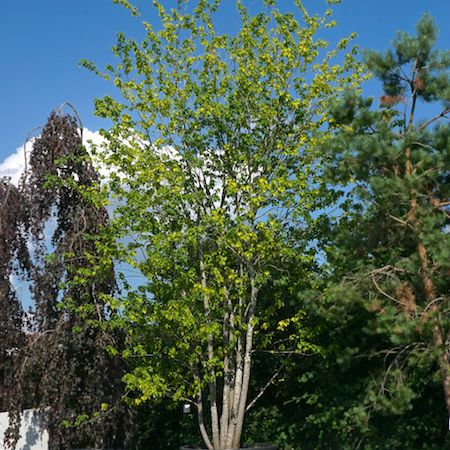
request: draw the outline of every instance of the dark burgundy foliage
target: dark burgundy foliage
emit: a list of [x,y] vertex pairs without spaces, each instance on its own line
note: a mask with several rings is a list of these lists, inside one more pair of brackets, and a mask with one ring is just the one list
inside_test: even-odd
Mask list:
[[[104,300],[105,296],[112,294],[116,287],[112,262],[103,263],[97,251],[101,233],[108,225],[108,213],[98,200],[99,180],[88,153],[82,143],[81,128],[74,117],[55,111],[33,144],[27,169],[18,189],[3,179],[0,184],[0,353],[1,408],[9,410],[13,419],[5,443],[13,448],[18,437],[19,413],[24,408],[37,408],[41,410],[51,438],[51,449],[90,447],[123,447],[128,414],[121,400],[123,393],[121,381],[124,364],[107,349],[120,349],[122,337],[108,328],[109,313]],[[28,330],[24,331],[23,313],[10,284],[10,278],[16,266],[16,275],[26,277],[30,282],[31,297],[34,305]],[[95,268],[95,277],[88,274]]]
[[15,272],[14,267],[15,256],[20,261],[28,262],[28,257],[25,236],[20,225],[23,221],[21,206],[21,193],[6,179],[0,179],[0,312],[0,410],[6,409],[6,398],[13,385],[12,368],[19,349],[25,345],[25,336],[22,325],[23,313],[21,305],[16,297],[15,292],[11,285],[11,278]]

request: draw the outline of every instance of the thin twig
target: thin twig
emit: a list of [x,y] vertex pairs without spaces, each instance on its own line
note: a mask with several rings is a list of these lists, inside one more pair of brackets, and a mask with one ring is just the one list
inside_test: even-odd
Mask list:
[[393,297],[381,289],[376,280],[374,274],[372,274],[371,279],[372,277],[372,281],[376,288],[381,294],[395,302],[405,307],[408,306],[394,297]]

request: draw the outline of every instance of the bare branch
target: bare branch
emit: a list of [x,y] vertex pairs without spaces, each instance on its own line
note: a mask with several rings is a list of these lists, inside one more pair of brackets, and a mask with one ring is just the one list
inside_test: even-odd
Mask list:
[[381,289],[375,278],[374,274],[372,274],[371,279],[372,277],[372,281],[376,288],[382,295],[403,306],[405,307],[408,306],[394,297],[390,295]]
[[421,131],[437,120],[438,120],[443,117],[446,117],[446,113],[447,115],[450,111],[450,108],[446,108],[439,114],[430,119],[420,126],[418,129],[419,133]]
[[270,386],[278,377],[285,365],[286,361],[285,359],[281,365],[280,367],[272,376],[256,396],[247,406],[246,408],[246,412],[247,412],[254,406],[257,401],[266,391]]

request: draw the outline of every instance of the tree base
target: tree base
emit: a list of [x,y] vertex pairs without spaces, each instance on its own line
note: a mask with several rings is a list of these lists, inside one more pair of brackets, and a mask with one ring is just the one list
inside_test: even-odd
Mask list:
[[[256,443],[258,444],[250,444],[240,448],[236,449],[227,449],[230,450],[277,450],[276,446],[272,444],[260,443]],[[182,450],[205,450],[198,447],[193,447],[183,446],[179,449]]]

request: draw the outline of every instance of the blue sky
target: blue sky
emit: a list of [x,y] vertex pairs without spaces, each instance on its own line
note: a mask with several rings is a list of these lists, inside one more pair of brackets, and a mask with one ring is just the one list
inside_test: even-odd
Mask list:
[[[0,19],[0,43],[2,69],[0,73],[0,163],[21,145],[29,132],[36,127],[45,123],[50,111],[66,100],[71,102],[80,113],[84,125],[93,131],[108,125],[104,122],[93,115],[94,98],[115,92],[111,85],[79,67],[79,61],[83,58],[91,59],[101,66],[114,60],[111,50],[117,32],[122,31],[135,36],[142,32],[136,21],[122,8],[113,4],[111,0],[15,0],[3,2]],[[396,30],[414,31],[415,24],[424,11],[428,11],[434,16],[440,30],[439,41],[440,48],[447,48],[450,41],[450,0],[343,0],[341,5],[336,7],[334,16],[338,22],[338,26],[330,36],[333,41],[354,31],[358,33],[357,43],[362,47],[383,50],[388,48]],[[224,29],[233,28],[233,0],[222,0],[224,4],[220,23]],[[150,12],[150,0],[135,0],[136,4],[144,11]],[[324,0],[306,0],[305,4],[312,9],[324,5]],[[253,8],[257,8],[262,0],[245,0]],[[289,0],[280,0],[278,4],[287,5]],[[172,4],[173,0],[163,0],[163,4]],[[145,17],[152,22],[152,15]]]

